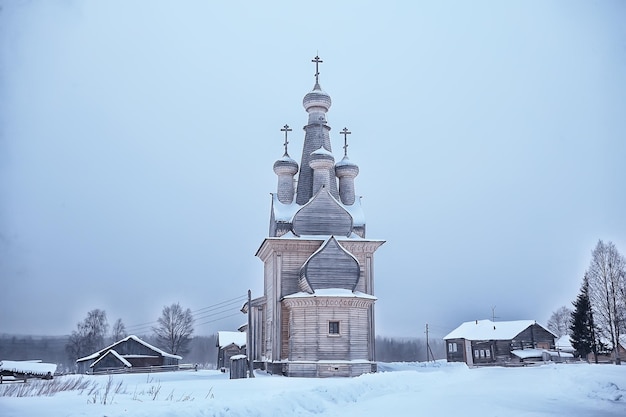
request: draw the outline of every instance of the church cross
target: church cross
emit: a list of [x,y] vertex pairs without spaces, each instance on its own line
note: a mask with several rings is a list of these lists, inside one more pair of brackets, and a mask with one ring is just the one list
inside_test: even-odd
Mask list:
[[285,133],[285,140],[284,144],[285,150],[285,156],[289,155],[288,154],[287,149],[288,142],[289,144],[288,137],[288,132],[292,131],[292,130],[286,123],[283,128],[279,130],[286,132]]
[[348,148],[347,139],[347,135],[352,133],[345,127],[344,128],[340,134],[343,134],[344,136],[344,157],[347,157],[347,146]]
[[316,57],[310,62],[315,62],[316,66],[315,79],[316,77],[316,83],[318,83],[319,71],[319,63],[323,63],[323,62],[319,57],[317,54]]

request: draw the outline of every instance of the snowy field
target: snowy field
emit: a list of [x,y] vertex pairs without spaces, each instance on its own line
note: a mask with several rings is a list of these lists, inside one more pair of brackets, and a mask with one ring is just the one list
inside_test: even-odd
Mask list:
[[[228,380],[228,375],[215,371],[183,371],[171,373],[140,374],[108,376],[71,376],[54,378],[55,383],[67,382],[70,378],[81,378],[82,383],[90,386],[80,390],[60,392],[50,396],[22,397],[0,397],[0,417],[50,416],[148,416],[152,417],[191,416],[386,416],[507,416],[626,416],[626,366],[575,364],[552,364],[522,368],[492,368],[468,369],[464,364],[447,364],[443,362],[429,365],[417,363],[380,364],[380,372],[355,378],[308,379],[279,377],[257,372],[255,379]],[[24,383],[11,383],[0,386],[1,390]],[[51,381],[29,381],[28,384],[45,384]]]

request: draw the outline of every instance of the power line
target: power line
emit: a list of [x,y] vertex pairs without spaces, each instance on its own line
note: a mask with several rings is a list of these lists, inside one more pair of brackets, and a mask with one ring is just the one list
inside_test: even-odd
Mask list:
[[[192,316],[195,322],[211,317],[231,311],[235,309],[234,305],[238,305],[248,297],[246,295],[242,295],[207,306],[193,311]],[[125,328],[130,332],[137,332],[137,333],[149,330],[153,327],[158,324],[158,320],[129,326]],[[200,323],[195,325],[202,325],[216,321],[239,314],[239,308],[236,308],[237,312],[224,317],[215,319]]]

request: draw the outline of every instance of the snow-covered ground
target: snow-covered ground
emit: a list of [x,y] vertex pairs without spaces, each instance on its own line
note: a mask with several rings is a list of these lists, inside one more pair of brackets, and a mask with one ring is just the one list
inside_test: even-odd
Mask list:
[[[380,364],[380,372],[355,378],[308,379],[279,377],[257,372],[255,379],[228,380],[228,375],[215,371],[185,371],[165,373],[100,376],[76,376],[56,377],[55,382],[67,378],[80,378],[99,387],[58,393],[52,396],[24,397],[0,397],[0,415],[4,417],[55,416],[164,416],[354,416],[439,416],[458,415],[466,417],[507,416],[626,416],[626,366],[575,364],[551,364],[522,368],[491,368],[469,369],[464,365],[441,362],[436,364],[406,363]],[[111,380],[109,393],[105,396],[106,385]],[[113,394],[117,384],[122,384],[122,389]],[[1,390],[18,382],[0,386]]]

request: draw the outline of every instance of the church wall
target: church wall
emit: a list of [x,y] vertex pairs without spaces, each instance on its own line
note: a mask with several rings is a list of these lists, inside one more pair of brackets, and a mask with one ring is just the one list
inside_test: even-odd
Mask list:
[[274,311],[274,305],[275,301],[274,292],[274,279],[271,278],[274,276],[274,270],[273,259],[271,258],[265,262],[264,268],[265,280],[265,294],[266,296],[265,313],[264,349],[263,350],[266,358],[271,359],[272,357],[272,347],[271,343],[272,337],[272,322]]
[[[303,361],[334,360],[345,361],[369,359],[369,333],[368,312],[369,302],[361,302],[336,298],[327,299],[305,300],[288,307],[289,315],[288,327],[283,348],[289,352],[288,359],[292,361]],[[339,321],[340,335],[329,335],[329,321]]]
[[[284,261],[282,267],[282,271],[283,283],[281,296],[284,296],[296,293],[300,291],[299,285],[300,269],[304,263],[314,251],[311,247],[306,247],[299,250],[287,253],[284,253]],[[323,243],[320,241],[315,250]]]

